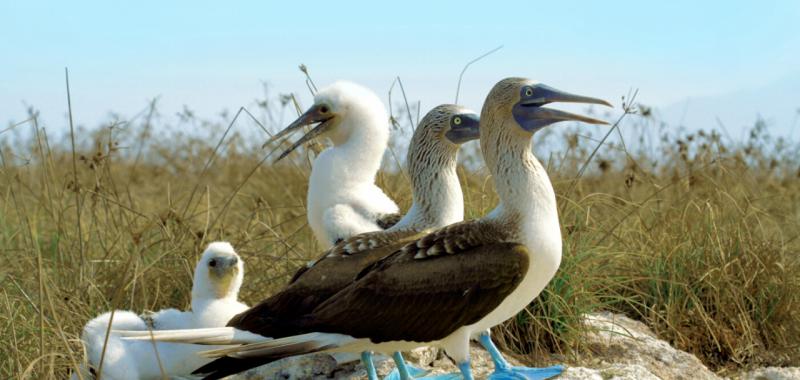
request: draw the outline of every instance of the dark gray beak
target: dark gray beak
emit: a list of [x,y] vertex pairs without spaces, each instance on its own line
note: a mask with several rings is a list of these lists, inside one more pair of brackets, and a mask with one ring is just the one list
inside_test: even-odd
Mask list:
[[479,125],[479,115],[472,113],[466,113],[454,116],[459,118],[460,124],[456,124],[452,118],[450,122],[450,129],[444,134],[448,139],[455,144],[461,144],[479,138],[480,134]]
[[515,104],[512,111],[515,119],[522,128],[530,132],[534,132],[548,125],[563,121],[579,121],[592,124],[608,124],[607,122],[589,117],[555,109],[545,108],[543,105],[555,102],[580,103],[587,104],[597,104],[611,107],[611,104],[604,100],[600,99],[567,93],[542,84],[524,87],[522,91],[520,101]]
[[217,276],[221,277],[225,275],[229,270],[229,268],[237,266],[239,259],[234,256],[232,257],[217,257],[210,259],[208,265],[210,268]]
[[268,140],[263,146],[266,146],[290,133],[310,124],[320,123],[307,133],[281,154],[276,160],[276,162],[280,160],[297,148],[306,142],[316,137],[327,130],[332,125],[331,121],[335,115],[330,110],[327,105],[314,105],[288,126]]

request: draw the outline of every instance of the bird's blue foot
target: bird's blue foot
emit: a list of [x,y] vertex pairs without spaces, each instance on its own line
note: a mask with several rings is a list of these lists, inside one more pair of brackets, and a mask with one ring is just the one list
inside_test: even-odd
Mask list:
[[396,368],[391,371],[383,380],[408,380],[415,379],[419,376],[424,376],[428,372],[424,370],[411,365],[406,364],[400,352],[395,352],[392,356],[396,364]]
[[515,366],[507,368],[496,368],[494,372],[487,378],[490,380],[540,380],[549,379],[559,375],[563,372],[564,367],[560,365],[553,366],[542,368],[535,368],[520,366]]
[[372,360],[372,352],[366,351],[361,353],[361,359],[364,366],[367,372],[368,380],[378,380],[377,373]]
[[487,330],[478,337],[481,344],[489,353],[495,365],[495,370],[489,377],[490,380],[539,380],[548,379],[563,373],[564,367],[560,365],[542,368],[535,368],[520,366],[512,366],[502,355],[499,350],[492,341]]

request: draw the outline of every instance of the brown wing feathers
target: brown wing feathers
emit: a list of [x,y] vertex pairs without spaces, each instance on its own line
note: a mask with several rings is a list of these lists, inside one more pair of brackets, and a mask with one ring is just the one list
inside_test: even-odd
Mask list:
[[484,244],[507,241],[509,237],[508,229],[504,228],[498,223],[479,221],[468,221],[453,224],[427,235],[408,245],[403,248],[403,252],[413,252],[418,259],[434,256],[444,253],[451,254]]
[[395,254],[386,262],[363,275],[359,281],[336,294],[315,309],[306,322],[305,331],[332,332],[350,335],[358,338],[369,337],[374,343],[396,340],[410,340],[424,342],[442,339],[459,327],[475,323],[499,305],[523,278],[528,266],[527,250],[522,245],[511,243],[495,243],[473,248],[453,254],[440,256],[426,260],[415,260],[412,253]]

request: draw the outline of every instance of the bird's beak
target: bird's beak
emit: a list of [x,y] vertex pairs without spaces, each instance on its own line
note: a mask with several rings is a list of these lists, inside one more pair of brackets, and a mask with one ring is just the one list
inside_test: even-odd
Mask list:
[[601,99],[572,94],[565,92],[540,84],[535,86],[533,95],[522,99],[514,106],[512,111],[515,119],[521,127],[527,131],[532,132],[551,124],[563,121],[579,121],[592,124],[608,124],[606,121],[555,109],[541,107],[544,105],[554,102],[559,102],[593,104],[597,104],[611,107],[611,104]]
[[217,298],[223,298],[229,293],[231,285],[238,274],[239,270],[238,264],[239,260],[238,257],[232,256],[234,257],[222,258],[217,258],[218,263],[215,267],[211,268],[211,279]]
[[211,268],[215,275],[219,277],[224,277],[236,272],[238,269],[238,265],[239,259],[235,256],[225,258],[221,257],[216,259],[218,263],[215,267]]
[[276,162],[283,158],[304,143],[314,138],[327,130],[332,125],[331,121],[335,115],[331,112],[322,112],[324,105],[314,105],[288,126],[268,140],[263,146],[266,146],[290,133],[310,124],[320,123],[301,138],[279,156]]
[[461,144],[479,138],[480,134],[479,127],[479,116],[475,114],[462,114],[460,116],[462,121],[460,125],[453,126],[444,134],[448,139],[455,144]]

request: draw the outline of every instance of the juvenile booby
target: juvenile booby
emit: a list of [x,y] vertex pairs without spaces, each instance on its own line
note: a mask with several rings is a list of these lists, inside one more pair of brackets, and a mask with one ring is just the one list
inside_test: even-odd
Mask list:
[[[263,301],[258,305],[232,319],[227,325],[235,328],[241,325],[260,325],[260,332],[266,332],[269,324],[275,324],[276,328],[270,332],[281,338],[280,327],[288,320],[294,319],[311,311],[331,295],[349,285],[362,269],[401,247],[410,240],[426,231],[443,227],[463,220],[463,196],[457,174],[457,153],[460,144],[478,138],[478,115],[462,107],[454,105],[439,105],[424,116],[411,139],[407,156],[412,190],[412,205],[402,219],[385,231],[376,231],[357,235],[341,242],[326,252],[310,266],[302,268],[294,276],[287,288]],[[155,340],[214,343],[243,343],[242,341],[226,340],[229,335],[220,334],[220,329],[208,329],[203,331],[163,331],[154,334]],[[398,363],[399,377],[405,379],[410,371],[405,366],[399,353],[392,355]],[[371,378],[376,377],[368,352],[362,355]],[[144,339],[150,339],[149,335],[140,334]]]
[[[456,361],[464,379],[472,380],[469,358],[469,340],[517,314],[536,298],[558,269],[561,258],[561,236],[554,191],[545,170],[531,152],[532,135],[542,127],[561,121],[574,120],[597,124],[608,124],[600,120],[543,107],[550,102],[571,102],[610,105],[603,100],[568,94],[526,79],[510,78],[498,82],[489,93],[482,109],[480,133],[481,147],[487,166],[491,172],[500,201],[499,205],[482,219],[454,224],[415,240],[362,271],[355,281],[303,316],[264,328],[255,321],[253,325],[238,325],[242,329],[268,336],[277,336],[278,331],[285,338],[205,352],[206,356],[219,358],[194,372],[212,380],[235,371],[286,357],[313,352],[397,352],[424,346],[440,346]],[[509,377],[527,377],[523,368],[508,372]]]
[[[238,292],[243,280],[243,263],[230,244],[225,242],[214,242],[208,246],[195,268],[192,292],[191,311],[181,311],[174,309],[165,309],[143,318],[129,311],[118,310],[113,314],[112,330],[137,330],[146,332],[150,330],[181,328],[202,328],[223,326],[233,316],[247,309],[246,305],[237,300]],[[87,322],[81,338],[87,353],[88,365],[81,369],[85,379],[94,377],[103,379],[120,380],[163,379],[162,373],[168,377],[190,375],[191,371],[210,361],[195,354],[203,347],[192,345],[143,341],[128,341],[113,333],[106,339],[111,312],[107,312]],[[100,360],[105,349],[105,355],[100,369]],[[73,379],[78,379],[77,374],[73,374]]]
[[309,224],[317,240],[324,249],[328,249],[338,241],[363,233],[385,229],[393,225],[399,218],[397,205],[374,182],[388,143],[389,135],[389,117],[381,100],[369,89],[350,82],[338,81],[318,92],[314,98],[314,104],[296,120],[269,140],[267,144],[311,124],[318,124],[279,156],[279,160],[310,139],[328,137],[333,146],[321,152],[313,162],[307,193],[307,216]]

